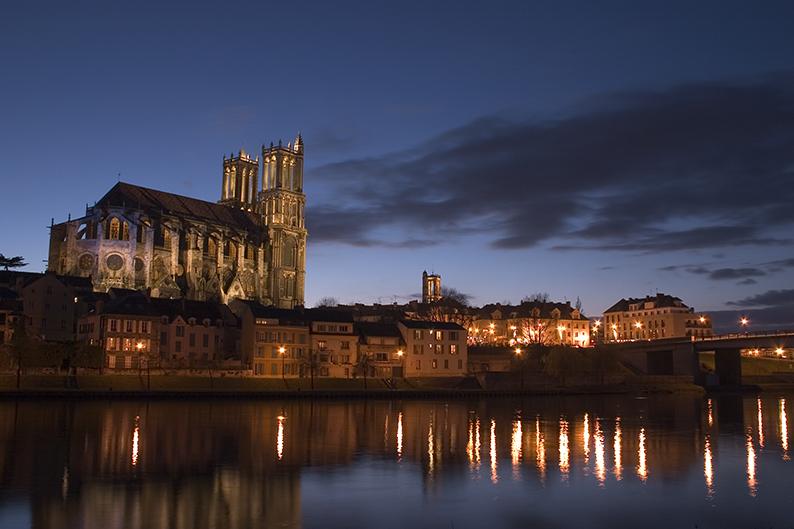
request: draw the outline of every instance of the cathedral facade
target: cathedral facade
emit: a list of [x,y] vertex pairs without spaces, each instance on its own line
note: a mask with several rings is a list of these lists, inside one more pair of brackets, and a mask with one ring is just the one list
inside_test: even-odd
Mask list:
[[232,299],[247,299],[284,308],[304,305],[304,293],[307,232],[305,226],[305,196],[303,190],[303,141],[299,134],[294,143],[262,146],[261,157],[252,158],[242,150],[223,159],[221,197],[218,204],[121,182],[114,186],[82,217],[51,225],[48,269],[62,275],[91,277],[95,291],[106,291],[112,287],[148,291],[152,296],[228,302]]

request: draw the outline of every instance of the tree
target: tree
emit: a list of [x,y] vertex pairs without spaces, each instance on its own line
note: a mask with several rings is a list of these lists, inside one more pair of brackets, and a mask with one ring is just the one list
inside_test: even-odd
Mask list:
[[560,381],[561,385],[565,386],[567,378],[571,375],[582,372],[581,357],[579,353],[571,347],[558,346],[552,348],[546,358],[545,370],[547,374],[557,377]]
[[27,264],[22,256],[6,257],[2,254],[0,254],[0,267],[3,267],[6,272],[11,268],[18,268],[22,267],[27,266]]
[[442,299],[454,301],[460,304],[468,307],[472,296],[462,292],[454,288],[450,287],[442,287],[441,292]]
[[339,303],[337,298],[328,296],[322,298],[317,302],[316,307],[327,307],[325,308],[333,307],[337,307]]
[[370,358],[367,354],[363,353],[358,357],[356,368],[356,373],[360,373],[363,374],[364,382],[364,389],[367,390],[367,377],[371,367],[370,362]]
[[311,388],[313,391],[314,387],[315,374],[320,365],[319,354],[313,351],[309,351],[309,356],[305,358],[302,358],[302,361],[309,371]]
[[575,304],[575,309],[580,312],[581,312],[582,308],[582,304],[581,300],[579,296],[578,295]]
[[523,297],[521,301],[523,303],[533,302],[546,303],[550,301],[550,295],[546,292],[536,292],[536,293]]

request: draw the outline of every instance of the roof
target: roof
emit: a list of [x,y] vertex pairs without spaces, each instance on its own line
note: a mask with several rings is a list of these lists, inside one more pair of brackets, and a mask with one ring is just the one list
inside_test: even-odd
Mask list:
[[27,272],[12,270],[0,270],[0,285],[14,288],[19,285],[27,283],[33,279],[43,276],[43,273],[37,272]]
[[237,299],[233,303],[246,306],[251,312],[254,318],[273,319],[277,319],[281,325],[308,326],[308,321],[302,310],[298,309],[288,309],[271,306],[266,306],[256,301]]
[[23,285],[26,287],[44,278],[53,277],[65,286],[89,291],[93,291],[93,283],[91,278],[87,277],[64,275],[58,275],[51,271],[49,271],[42,274],[36,274],[26,279]]
[[662,293],[658,293],[654,296],[647,296],[643,298],[624,298],[615,303],[614,305],[604,311],[604,313],[625,312],[630,310],[629,306],[633,304],[652,302],[654,303],[654,308],[675,307],[686,308],[690,308],[684,304],[680,298]]
[[191,318],[195,318],[199,323],[207,319],[211,321],[227,319],[230,314],[227,307],[216,302],[160,298],[151,298],[139,292],[121,297],[110,299],[100,311],[105,314],[133,315],[157,318],[167,316],[171,321],[180,316],[186,321]]
[[[483,306],[478,312],[478,319],[491,319],[491,314],[497,310],[501,312],[502,319],[523,318],[532,318],[536,317],[544,319],[553,319],[552,313],[556,308],[560,313],[559,319],[574,319],[573,314],[576,309],[568,303],[533,301],[527,301],[517,305],[513,305],[491,304]],[[587,319],[587,317],[580,311],[578,319]],[[537,308],[539,312],[538,316],[534,315]]]
[[261,219],[258,215],[241,209],[163,191],[143,187],[123,182],[118,182],[98,201],[97,206],[135,207],[152,214],[163,213],[185,218],[193,218],[253,232],[262,230]]
[[305,309],[304,314],[306,319],[313,322],[327,322],[352,323],[354,319],[352,311],[348,311],[336,309],[320,308],[314,308],[310,309]]
[[423,320],[401,320],[401,322],[405,327],[413,329],[449,330],[464,330],[466,329],[457,323],[447,322],[443,322]]
[[397,325],[392,323],[362,322],[357,322],[355,326],[360,336],[391,337],[401,338],[402,336]]

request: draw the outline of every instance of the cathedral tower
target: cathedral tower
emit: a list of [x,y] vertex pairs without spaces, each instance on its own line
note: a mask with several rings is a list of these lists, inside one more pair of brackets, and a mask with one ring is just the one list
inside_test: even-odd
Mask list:
[[277,146],[262,147],[262,191],[259,195],[258,210],[268,228],[270,247],[266,257],[267,268],[269,272],[269,292],[274,305],[286,308],[304,304],[305,258],[307,233],[304,220],[305,198],[303,191],[303,171],[304,149],[302,138],[299,134],[294,143],[290,143],[284,146],[280,140]]
[[223,157],[223,173],[221,199],[219,203],[229,206],[251,211],[255,210],[257,204],[258,172],[259,158],[251,159],[242,148],[237,155],[231,154],[229,158]]
[[422,278],[422,303],[430,303],[438,301],[442,299],[441,286],[441,276],[438,274],[429,274],[424,270]]

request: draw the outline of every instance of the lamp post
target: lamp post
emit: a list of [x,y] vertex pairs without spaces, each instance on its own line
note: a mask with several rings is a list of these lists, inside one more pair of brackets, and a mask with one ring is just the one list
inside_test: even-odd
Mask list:
[[521,348],[516,347],[515,352],[516,358],[519,364],[520,384],[522,393],[524,389],[524,373],[523,366],[521,361],[523,356],[521,356],[522,352]]
[[614,341],[618,342],[618,328],[617,324],[613,323],[611,326],[612,331],[613,335]]
[[[136,347],[138,354],[138,361],[140,366],[141,357],[141,353],[145,344],[141,341],[136,342]],[[148,354],[146,359],[147,381],[147,390],[150,390],[150,368]]]
[[286,348],[283,346],[281,346],[278,351],[282,359],[282,379],[286,389],[287,386],[286,384],[285,373],[285,358]]
[[398,357],[400,362],[400,366],[402,374],[402,377],[405,378],[404,361],[404,352],[401,348],[396,353]]
[[637,338],[640,339],[641,337],[640,335],[642,327],[642,322],[638,321],[637,320],[634,324],[634,325],[637,330]]
[[593,345],[598,342],[598,335],[600,327],[602,322],[600,320],[596,320],[593,324],[594,330],[593,336],[594,338],[592,341],[594,342]]
[[742,316],[739,321],[740,325],[746,335],[747,333],[747,328],[749,324],[749,318],[745,316]]

